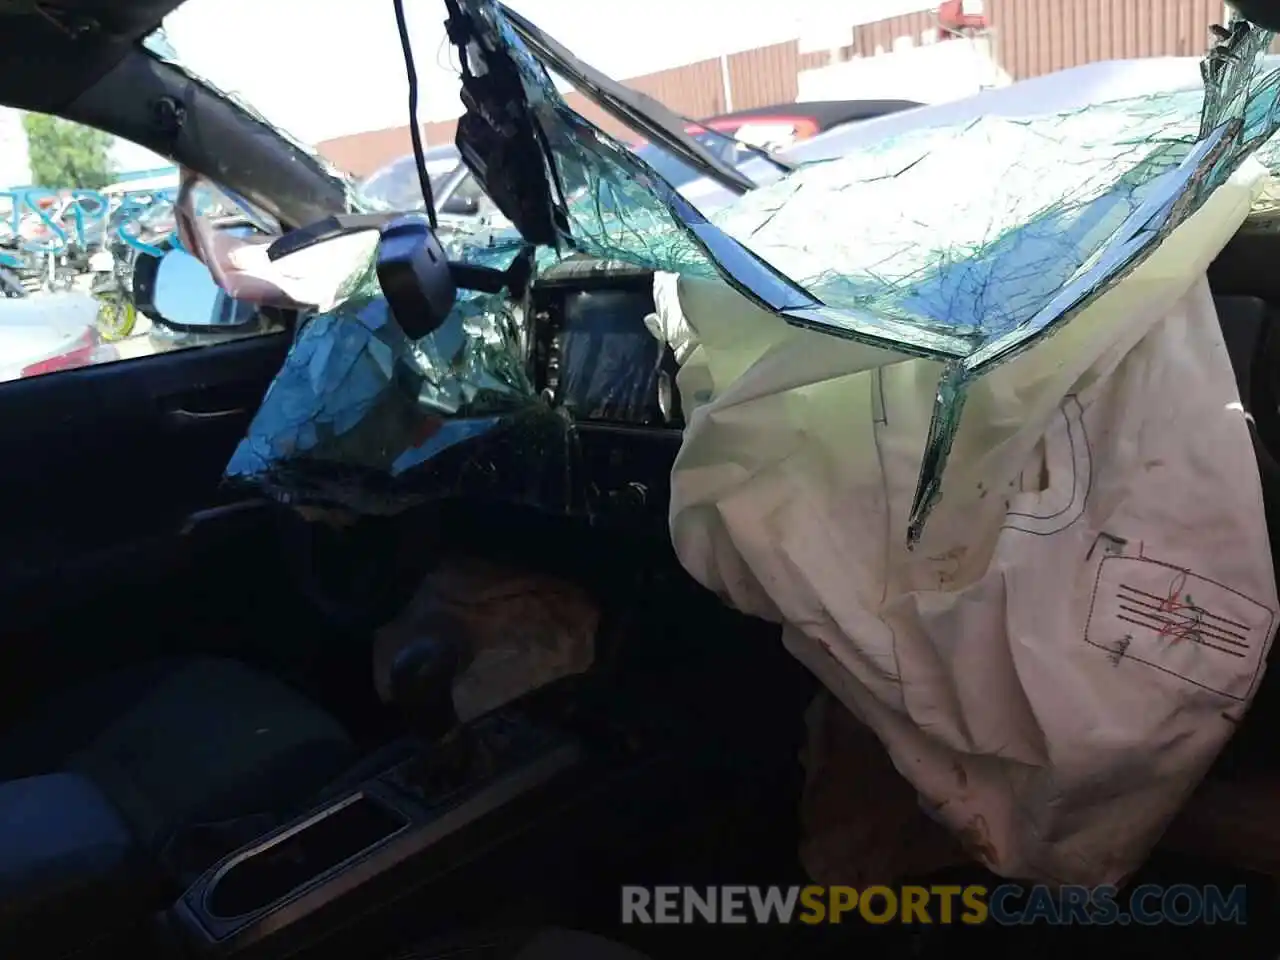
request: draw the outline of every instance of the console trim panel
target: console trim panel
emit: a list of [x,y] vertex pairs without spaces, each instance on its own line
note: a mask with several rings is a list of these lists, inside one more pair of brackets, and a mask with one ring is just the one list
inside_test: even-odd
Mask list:
[[[287,928],[322,920],[322,913],[353,891],[428,851],[436,843],[467,828],[577,766],[584,756],[577,741],[558,737],[531,759],[435,806],[393,782],[393,776],[405,763],[372,779],[338,798],[280,827],[215,864],[180,897],[172,908],[172,918],[185,932],[186,939],[225,956],[262,943]],[[298,833],[364,796],[406,818],[405,826],[258,910],[233,918],[214,917],[206,907],[207,898],[219,879],[246,859]]]

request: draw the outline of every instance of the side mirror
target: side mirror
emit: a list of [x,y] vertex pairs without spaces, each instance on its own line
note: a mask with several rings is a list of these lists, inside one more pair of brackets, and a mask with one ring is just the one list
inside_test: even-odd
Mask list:
[[169,249],[158,260],[147,293],[150,309],[145,311],[153,321],[181,332],[205,332],[233,330],[253,322],[255,314],[251,304],[237,302],[228,296],[217,284],[204,264],[195,257],[179,249]]
[[461,216],[474,216],[479,212],[480,206],[478,199],[474,196],[464,196],[455,194],[446,199],[440,208],[440,212],[445,214]]

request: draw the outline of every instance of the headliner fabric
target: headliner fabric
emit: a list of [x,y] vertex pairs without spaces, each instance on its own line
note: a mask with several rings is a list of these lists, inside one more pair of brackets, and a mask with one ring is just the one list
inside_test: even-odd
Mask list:
[[744,611],[783,622],[785,643],[880,739],[930,815],[950,828],[973,855],[999,874],[1053,882],[1117,883],[1138,865],[1230,736],[1257,689],[1274,629],[1276,590],[1254,449],[1203,271],[1247,214],[1263,174],[1246,166],[1144,263],[1048,341],[987,375],[972,389],[933,519],[915,551],[901,543],[933,406],[939,365],[792,329],[719,283],[659,277],[655,328],[679,332],[689,350],[679,380],[682,396],[697,401],[674,469],[670,527],[678,556],[695,578]]

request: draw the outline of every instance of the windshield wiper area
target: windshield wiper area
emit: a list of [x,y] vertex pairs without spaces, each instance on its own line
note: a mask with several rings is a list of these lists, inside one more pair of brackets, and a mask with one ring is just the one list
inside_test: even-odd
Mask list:
[[703,133],[723,141],[728,141],[748,151],[770,163],[785,174],[793,172],[798,169],[798,165],[782,159],[764,148],[754,144],[749,143],[705,125],[700,121],[686,120],[686,127],[694,126]]
[[757,188],[755,184],[734,167],[718,159],[684,129],[687,122],[654,99],[640,92],[627,88],[580,60],[571,52],[507,6],[498,4],[505,19],[538,60],[551,67],[574,85],[586,97],[647,138],[674,153],[703,174],[737,194],[743,194]]

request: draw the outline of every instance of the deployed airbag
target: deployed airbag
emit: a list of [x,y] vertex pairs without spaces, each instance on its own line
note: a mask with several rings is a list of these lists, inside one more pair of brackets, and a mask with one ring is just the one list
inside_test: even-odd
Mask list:
[[714,280],[659,278],[657,326],[697,339],[680,375],[683,396],[712,396],[693,411],[673,476],[671,523],[676,552],[693,575],[736,607],[783,622],[785,643],[886,745],[899,772],[916,787],[925,811],[949,827],[988,867],[1007,876],[1090,884],[1118,882],[1140,863],[1233,731],[1257,687],[1275,626],[1276,592],[1253,446],[1203,271],[1249,211],[1264,172],[1248,163],[1145,262],[1050,340],[973,383],[935,512],[914,552],[902,542],[928,433],[939,364],[796,330]]
[[[708,221],[643,160],[569,109],[547,68],[585,77],[545,42],[526,45],[495,0],[459,0],[457,30],[466,30],[462,80],[472,105],[494,98],[537,133],[540,157],[527,156],[527,171],[544,175],[546,188],[524,199],[552,204],[556,243],[538,250],[539,270],[576,251],[609,262],[726,283],[757,310],[794,330],[823,332],[832,358],[858,354],[926,358],[932,406],[913,501],[898,535],[915,543],[941,496],[947,465],[976,382],[1072,323],[1092,302],[1137,267],[1220,188],[1280,126],[1280,74],[1264,72],[1271,35],[1235,19],[1202,64],[1203,83],[1027,120],[984,116],[930,127],[926,109],[912,112],[920,124],[829,163],[812,164],[743,197]],[[574,431],[530,388],[528,316],[501,294],[462,298],[439,333],[411,341],[388,316],[369,270],[305,327],[228,470],[231,480],[254,485],[291,502],[314,501],[369,512],[392,512],[429,498],[484,486],[546,501],[543,485],[511,474],[560,474],[560,505],[590,499],[591,479],[566,475],[549,462],[576,462]],[[478,263],[514,255],[516,248],[487,247],[480,235],[451,240],[450,259]],[[463,144],[483,182],[486,156],[505,147],[488,142]]]
[[[572,251],[656,271],[650,331],[673,348],[688,425],[672,477],[671,536],[685,568],[735,607],[783,623],[785,643],[880,740],[927,810],[993,870],[1011,876],[1079,883],[1116,882],[1135,868],[1226,741],[1257,688],[1274,628],[1276,591],[1252,443],[1204,276],[1208,265],[1249,214],[1280,154],[1267,143],[1280,125],[1280,73],[1264,71],[1271,35],[1235,19],[1202,65],[1203,84],[1021,120],[987,116],[899,133],[831,163],[809,165],[705,219],[638,157],[572,112],[546,70],[492,0],[459,0],[468,30],[463,77],[473,98],[494,93],[483,78],[510,77],[502,105],[535,131],[557,235],[537,256],[541,270]],[[495,293],[462,297],[440,331],[412,341],[389,314],[369,262],[328,310],[306,322],[227,472],[293,502],[332,502],[364,512],[391,512],[433,496],[488,494],[570,510],[589,490],[571,414],[545,403],[529,377],[529,305]],[[483,247],[459,237],[452,259],[510,261],[517,248]]]

